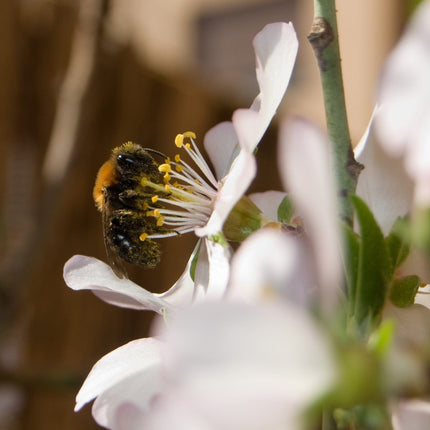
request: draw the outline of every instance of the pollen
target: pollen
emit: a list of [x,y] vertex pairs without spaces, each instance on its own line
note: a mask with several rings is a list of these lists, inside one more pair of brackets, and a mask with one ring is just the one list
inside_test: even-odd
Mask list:
[[165,183],[168,183],[170,181],[171,177],[169,174],[170,173],[166,173],[163,177]]
[[165,217],[161,216],[157,219],[156,225],[160,227],[161,226],[164,224]]
[[166,173],[171,172],[171,166],[168,164],[167,163],[159,165],[158,170],[163,173]]
[[143,233],[139,236],[139,240],[143,242],[144,241],[145,241],[148,236],[148,235],[147,233]]
[[174,161],[178,163],[182,160],[181,159],[179,154],[176,154],[174,158],[176,160]]
[[178,164],[175,168],[176,171],[179,172],[179,173],[183,171],[183,166],[179,165]]
[[154,216],[154,211],[147,211],[145,214],[147,217]]
[[157,196],[159,195],[154,195],[151,199],[152,203],[156,203],[159,197]]
[[168,157],[165,159],[165,163],[169,165],[171,164],[171,160],[170,157]]
[[171,190],[171,188],[169,184],[165,184],[164,189],[165,187],[166,192],[170,192]]
[[188,150],[191,150],[191,145],[188,143],[186,143],[185,146]]
[[154,216],[156,217],[160,217],[160,211],[159,209],[155,209],[153,212]]

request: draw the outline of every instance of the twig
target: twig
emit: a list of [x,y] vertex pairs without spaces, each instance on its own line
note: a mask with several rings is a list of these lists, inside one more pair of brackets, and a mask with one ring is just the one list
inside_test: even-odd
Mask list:
[[359,173],[363,167],[355,161],[352,149],[347,117],[341,67],[335,4],[335,0],[314,0],[314,19],[308,39],[311,44],[318,62],[323,91],[328,135],[330,140],[333,162],[337,181],[341,215],[348,224],[352,225],[353,210],[347,194],[354,194]]

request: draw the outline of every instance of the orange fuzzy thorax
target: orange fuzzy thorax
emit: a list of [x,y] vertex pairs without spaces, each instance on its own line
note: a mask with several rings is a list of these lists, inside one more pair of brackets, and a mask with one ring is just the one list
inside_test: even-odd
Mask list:
[[117,175],[113,163],[109,160],[104,163],[100,168],[97,174],[95,185],[93,191],[93,198],[95,202],[96,206],[99,211],[102,211],[105,201],[103,189],[114,184],[118,183]]

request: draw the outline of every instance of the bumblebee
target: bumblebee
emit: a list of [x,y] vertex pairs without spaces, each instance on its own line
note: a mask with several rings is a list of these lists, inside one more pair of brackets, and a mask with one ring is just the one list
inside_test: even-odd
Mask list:
[[97,208],[102,213],[104,242],[109,263],[118,277],[122,278],[127,276],[123,261],[146,268],[154,268],[160,260],[160,248],[158,243],[147,237],[165,233],[165,228],[148,212],[148,207],[156,205],[153,198],[154,190],[145,184],[163,187],[163,176],[159,169],[159,165],[150,153],[165,157],[156,151],[143,148],[131,142],[127,142],[113,150],[110,159],[103,164],[98,172],[93,192],[93,197]]

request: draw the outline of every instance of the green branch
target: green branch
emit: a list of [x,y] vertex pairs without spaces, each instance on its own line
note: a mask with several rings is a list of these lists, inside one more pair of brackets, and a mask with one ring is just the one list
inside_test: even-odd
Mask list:
[[358,176],[363,166],[355,161],[352,149],[345,104],[345,98],[342,77],[335,4],[335,0],[314,0],[314,18],[310,34],[308,36],[318,62],[322,85],[324,100],[328,135],[331,143],[332,157],[337,181],[341,215],[349,225],[352,225],[353,213],[352,205],[348,198],[348,194],[354,194]]

